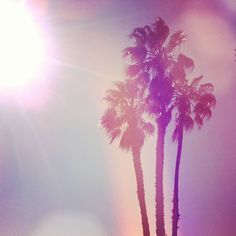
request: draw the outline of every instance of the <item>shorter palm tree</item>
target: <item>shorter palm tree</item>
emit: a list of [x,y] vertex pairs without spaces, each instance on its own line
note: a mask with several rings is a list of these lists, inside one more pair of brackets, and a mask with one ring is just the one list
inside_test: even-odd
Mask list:
[[[216,106],[216,101],[215,97],[212,93],[214,89],[213,85],[209,83],[203,84],[199,84],[203,76],[196,78],[189,84],[186,78],[186,69],[193,66],[193,64],[180,63],[176,65],[180,67],[178,71],[184,76],[175,78],[175,94],[174,99],[175,121],[176,125],[173,134],[173,141],[177,141],[178,145],[177,149],[177,153],[175,169],[174,184],[173,206],[172,225],[172,236],[177,236],[178,226],[179,216],[180,218],[179,209],[179,173],[181,157],[183,141],[183,137],[184,131],[191,131],[196,123],[199,129],[203,126],[204,120],[209,120],[212,114],[212,109]],[[185,62],[190,60],[186,58]]]
[[141,212],[143,235],[146,236],[150,236],[149,224],[146,206],[145,197],[144,180],[141,159],[141,149],[144,143],[145,135],[154,133],[154,127],[151,123],[144,120],[145,106],[145,89],[138,79],[131,79],[120,82],[114,82],[115,89],[108,89],[105,99],[108,103],[108,107],[101,119],[101,124],[110,139],[110,143],[119,138],[120,140],[119,145],[121,149],[132,152],[137,188],[137,195]]

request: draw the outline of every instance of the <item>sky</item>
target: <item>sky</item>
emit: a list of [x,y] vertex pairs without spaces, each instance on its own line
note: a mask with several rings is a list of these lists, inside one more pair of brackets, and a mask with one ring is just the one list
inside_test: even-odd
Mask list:
[[[6,98],[1,102],[0,117],[0,235],[9,236],[72,236],[76,235],[97,236],[142,236],[131,153],[121,152],[116,143],[110,145],[104,132],[99,125],[99,120],[106,106],[103,97],[107,89],[111,87],[113,81],[124,79],[125,62],[120,51],[133,43],[128,38],[129,33],[136,27],[152,23],[156,17],[160,16],[167,22],[173,32],[179,29],[186,31],[187,39],[181,50],[195,61],[195,69],[190,77],[204,75],[204,81],[214,84],[217,104],[210,121],[206,122],[203,128],[185,135],[180,174],[180,236],[236,236],[236,220],[236,131],[235,118],[236,84],[235,80],[236,72],[234,50],[236,43],[236,0],[203,0],[199,1],[171,0],[162,1],[156,0],[128,0],[124,1],[112,0],[76,0],[29,0],[25,3],[35,15],[47,43],[48,56],[46,66],[40,76],[49,82],[35,86],[28,96],[15,99]],[[155,235],[154,218],[154,186],[155,136],[147,140],[142,151],[142,157],[144,172],[147,203],[151,226],[151,235]],[[176,151],[176,145],[171,142],[171,135],[173,124],[168,129],[165,146],[165,172],[164,177],[166,221],[167,235],[171,235],[171,205],[173,186],[173,175]]]

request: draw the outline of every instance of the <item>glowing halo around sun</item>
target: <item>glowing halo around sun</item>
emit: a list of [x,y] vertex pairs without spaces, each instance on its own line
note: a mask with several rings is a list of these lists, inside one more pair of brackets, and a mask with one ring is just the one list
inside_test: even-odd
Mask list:
[[35,79],[39,79],[38,74],[43,64],[45,56],[45,47],[40,30],[29,11],[24,6],[23,2],[15,2],[7,0],[0,0],[0,49],[0,94],[10,90],[11,92],[23,89],[32,83]]

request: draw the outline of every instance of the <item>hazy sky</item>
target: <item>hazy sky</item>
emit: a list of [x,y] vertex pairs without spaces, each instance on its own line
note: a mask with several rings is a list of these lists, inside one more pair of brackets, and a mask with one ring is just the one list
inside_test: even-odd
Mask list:
[[[36,11],[50,46],[46,77],[51,82],[47,90],[47,99],[40,106],[34,107],[5,102],[1,107],[0,140],[1,155],[0,164],[0,235],[9,236],[66,236],[70,235],[103,236],[141,236],[140,219],[131,156],[119,150],[116,144],[111,146],[98,124],[105,107],[102,97],[113,81],[124,78],[125,63],[121,56],[121,50],[132,43],[127,36],[135,27],[151,23],[158,16],[162,16],[173,30],[183,29],[189,37],[183,47],[183,51],[195,60],[195,69],[192,76],[203,74],[206,82],[214,83],[217,102],[212,118],[200,131],[196,130],[184,136],[183,158],[181,164],[180,195],[180,236],[236,236],[236,128],[235,121],[236,84],[235,80],[236,72],[234,58],[236,23],[236,2],[230,0],[180,1],[129,0],[124,1],[112,0],[88,1],[64,0],[32,1],[28,5]],[[148,140],[142,152],[147,196],[147,202],[151,223],[154,224],[154,185],[155,137]],[[165,151],[165,173],[166,219],[167,232],[170,236],[173,168],[177,147],[170,142],[171,126],[168,132]]]

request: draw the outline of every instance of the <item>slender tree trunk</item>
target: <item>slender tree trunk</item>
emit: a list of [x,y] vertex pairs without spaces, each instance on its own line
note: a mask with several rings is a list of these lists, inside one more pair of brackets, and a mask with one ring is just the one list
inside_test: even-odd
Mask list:
[[132,148],[133,160],[134,166],[136,179],[137,187],[137,194],[140,208],[141,214],[142,223],[143,235],[146,236],[150,236],[150,233],[149,224],[147,212],[145,199],[144,180],[142,167],[140,153],[140,149],[135,147]]
[[156,235],[159,236],[165,236],[165,232],[164,213],[164,202],[163,181],[163,177],[164,157],[164,141],[166,129],[166,126],[161,123],[162,122],[157,122],[158,132],[156,150],[156,166],[155,187],[155,201],[156,207],[155,205],[156,215]]
[[184,126],[180,127],[178,134],[178,144],[177,153],[175,170],[174,185],[173,203],[172,218],[172,236],[177,236],[178,226],[178,222],[180,218],[179,209],[179,198],[178,194],[179,190],[179,171],[181,158],[183,139],[183,127]]

